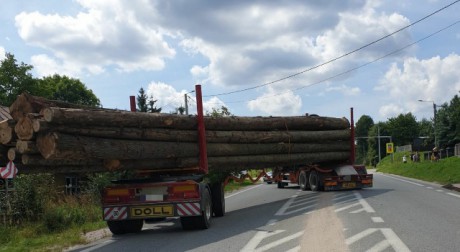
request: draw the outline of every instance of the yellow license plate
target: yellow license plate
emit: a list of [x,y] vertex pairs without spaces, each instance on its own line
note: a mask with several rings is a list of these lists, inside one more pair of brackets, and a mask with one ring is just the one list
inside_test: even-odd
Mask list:
[[345,182],[342,184],[342,188],[354,188],[356,187],[356,183],[354,182]]
[[154,206],[147,206],[131,207],[130,212],[132,217],[136,218],[137,217],[169,217],[174,216],[174,209],[172,205],[156,205]]

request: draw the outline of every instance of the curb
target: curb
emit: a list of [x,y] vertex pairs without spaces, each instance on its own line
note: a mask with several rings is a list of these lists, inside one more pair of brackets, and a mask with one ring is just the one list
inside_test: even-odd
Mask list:
[[443,188],[455,191],[460,192],[460,184],[449,184],[442,186]]

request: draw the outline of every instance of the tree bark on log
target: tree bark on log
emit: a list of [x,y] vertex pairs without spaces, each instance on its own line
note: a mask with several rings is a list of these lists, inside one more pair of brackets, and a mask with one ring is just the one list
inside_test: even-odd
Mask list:
[[32,167],[37,166],[93,166],[103,166],[103,160],[97,159],[66,159],[50,160],[45,159],[40,155],[32,155],[24,154],[26,155],[22,155],[22,163],[23,165],[27,165]]
[[11,120],[5,120],[1,122],[0,123],[0,144],[6,145],[10,144],[14,141],[16,140],[16,135],[14,132],[14,126],[16,122],[15,121],[10,119]]
[[[51,125],[43,120],[34,120],[33,123],[34,132],[44,132],[48,130],[52,130],[57,132],[75,135],[118,139],[135,140],[146,140],[172,142],[197,142],[198,135],[196,130],[180,130],[152,128],[135,128],[131,127],[127,128],[121,127],[73,127],[70,125]],[[343,130],[313,131],[218,131],[206,130],[206,141],[209,143],[277,143],[281,142],[294,143],[304,143],[326,141],[334,141],[339,140],[348,141],[350,137],[350,129]]]
[[32,141],[28,141],[18,140],[16,143],[16,148],[19,153],[24,154],[35,154],[39,153],[39,151],[36,145],[36,142]]
[[34,174],[41,173],[60,174],[79,173],[77,174],[88,173],[92,173],[107,172],[107,170],[102,166],[34,166],[20,165],[16,165],[18,169],[18,174]]
[[[65,157],[71,159],[78,159],[87,157],[105,159],[155,159],[173,158],[196,157],[199,155],[199,146],[195,143],[165,142],[121,140],[76,136],[53,132],[47,134],[39,135],[37,142],[38,149],[45,159],[55,159]],[[279,143],[257,144],[241,144],[211,143],[207,145],[207,153],[208,157],[219,156],[230,156],[251,155],[300,153],[330,151],[345,151],[350,149],[349,143],[345,141],[336,141],[332,142],[303,144],[299,143]]]
[[43,108],[50,107],[76,108],[81,108],[82,106],[77,105],[60,101],[48,100],[42,97],[33,96],[25,92],[16,98],[16,99],[9,108],[12,118],[18,121],[22,118],[27,116],[27,114],[32,113],[39,113]]
[[[137,113],[121,111],[91,111],[79,109],[51,108],[45,108],[39,113],[44,116],[45,121],[56,124],[62,124],[84,126],[101,126],[116,125],[124,127],[153,128],[161,128],[185,130],[196,130],[197,126],[197,121],[196,117],[192,116],[152,113]],[[205,126],[207,130],[232,130],[259,131],[282,130],[329,130],[346,129],[350,126],[348,120],[344,118],[339,118],[303,116],[295,117],[205,117]]]
[[[264,155],[238,156],[214,157],[208,157],[209,171],[227,171],[268,168],[278,166],[283,166],[303,164],[311,164],[321,162],[330,162],[334,161],[339,162],[345,162],[349,157],[349,152],[339,151],[335,152],[302,153],[290,154]],[[139,159],[129,160],[108,160],[104,161],[104,167],[109,170],[166,170],[174,168],[192,167],[198,165],[198,158],[184,158],[180,159],[161,159],[163,160],[151,159],[143,160]]]

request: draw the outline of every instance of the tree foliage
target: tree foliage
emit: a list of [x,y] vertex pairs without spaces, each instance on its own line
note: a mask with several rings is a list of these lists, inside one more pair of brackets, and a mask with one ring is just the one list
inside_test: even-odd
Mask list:
[[366,163],[366,157],[368,150],[368,143],[367,139],[369,131],[374,125],[374,121],[371,117],[367,115],[362,115],[356,124],[355,131],[355,136],[357,137],[356,152],[356,162],[359,163]]
[[89,106],[100,106],[100,101],[92,91],[85,86],[80,80],[56,74],[55,75],[42,78],[39,82],[40,89],[49,92],[45,95],[41,95],[50,99],[62,101],[75,104],[79,104]]
[[446,147],[455,145],[456,143],[460,143],[460,98],[456,94],[449,104],[445,104],[439,107],[436,117],[436,130],[437,142],[440,147]]
[[144,89],[142,87],[139,89],[139,93],[137,97],[137,111],[140,112],[144,112],[157,113],[161,112],[162,108],[157,108],[154,104],[158,101],[153,99],[153,96],[148,97]]
[[401,114],[396,117],[388,119],[388,129],[389,133],[392,137],[393,143],[394,141],[395,146],[400,146],[405,145],[412,144],[413,140],[419,136],[419,129],[418,124],[415,117],[411,112],[406,114]]
[[0,61],[0,105],[8,106],[13,103],[17,96],[23,92],[26,91],[33,94],[37,93],[37,89],[36,81],[30,72],[34,67],[26,64],[22,62],[19,65],[13,54],[6,53],[4,59]]
[[208,116],[215,117],[219,117],[232,116],[231,112],[229,111],[227,107],[223,106],[220,107],[222,108],[212,108],[212,110],[211,112],[207,111],[206,114]]
[[0,105],[8,106],[12,104],[18,95],[26,91],[33,95],[42,97],[53,100],[59,100],[71,103],[92,106],[100,106],[100,102],[93,92],[86,87],[80,80],[58,75],[57,74],[40,79],[34,78],[30,72],[33,68],[33,66],[22,63],[18,64],[13,54],[7,53],[5,55],[5,59],[0,62]]

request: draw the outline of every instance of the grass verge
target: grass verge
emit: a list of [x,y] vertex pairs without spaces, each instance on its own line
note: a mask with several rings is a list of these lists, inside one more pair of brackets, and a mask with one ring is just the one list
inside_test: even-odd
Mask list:
[[426,181],[430,182],[434,182],[442,184],[451,184],[460,183],[460,157],[455,157],[445,158],[435,162],[424,160],[417,162],[407,161],[407,163],[403,163],[402,160],[404,155],[410,159],[410,152],[402,152],[400,153],[395,153],[393,159],[389,156],[385,157],[377,166],[377,171],[380,172],[394,174]]

